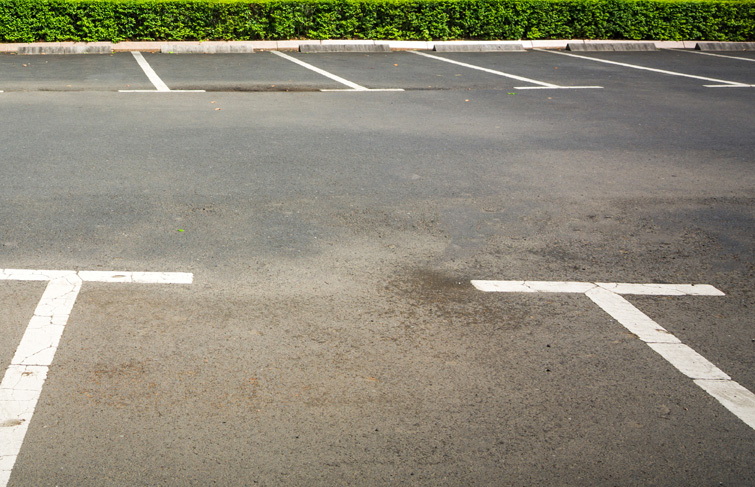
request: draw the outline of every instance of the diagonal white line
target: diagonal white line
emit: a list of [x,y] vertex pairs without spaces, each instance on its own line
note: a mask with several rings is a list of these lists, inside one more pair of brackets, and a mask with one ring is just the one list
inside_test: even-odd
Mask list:
[[22,445],[50,367],[83,281],[100,282],[160,283],[191,284],[194,274],[173,272],[141,272],[65,271],[10,269],[0,269],[0,280],[49,281],[29,323],[12,360],[0,384],[0,487],[7,485]]
[[634,306],[618,294],[664,295],[724,296],[722,292],[710,285],[670,284],[595,283],[546,281],[488,281],[474,280],[470,282],[478,289],[487,292],[522,293],[582,293],[686,376],[749,426],[755,430],[755,395],[735,381],[712,363],[696,352]]
[[132,51],[133,56],[146,75],[155,87],[158,92],[167,92],[171,91],[165,83],[164,83],[139,51]]
[[644,342],[649,343],[681,343],[679,339],[658,324],[622,297],[617,294],[603,288],[595,288],[585,293],[591,300]]
[[706,81],[710,81],[724,84],[728,86],[744,87],[748,87],[749,85],[737,82],[699,76],[676,72],[641,66],[624,63],[574,54],[557,51],[536,48],[537,51],[572,57],[608,64],[664,74],[701,80]]
[[750,427],[755,429],[755,395],[735,381],[712,363],[686,345],[619,295],[601,287],[585,293],[590,299],[661,356],[683,374],[689,378]]
[[689,50],[677,49],[668,49],[675,52],[683,52],[701,55],[713,56],[728,59],[732,59],[751,62],[755,62],[755,59],[717,54],[705,52]]
[[416,51],[408,51],[414,54],[426,57],[469,68],[517,80],[534,84],[548,88],[560,88],[560,86],[531,79],[507,73],[461,62]]
[[20,343],[13,359],[0,384],[0,486],[6,486],[22,444],[57,347],[83,281],[73,271],[65,275],[50,280]]
[[349,87],[356,91],[370,91],[369,89],[333,74],[305,62],[283,53],[279,51],[269,51],[272,53],[322,75]]

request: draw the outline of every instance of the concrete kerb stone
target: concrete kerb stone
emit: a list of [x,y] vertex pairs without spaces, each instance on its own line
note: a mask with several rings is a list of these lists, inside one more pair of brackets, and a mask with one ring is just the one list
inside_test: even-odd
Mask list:
[[340,43],[331,42],[327,43],[324,42],[320,44],[315,43],[311,44],[300,44],[299,48],[299,52],[306,53],[319,53],[342,52],[390,52],[391,50],[390,45],[383,43],[377,43],[373,42],[362,42]]
[[[472,46],[516,44],[525,49],[565,49],[569,46],[600,44],[622,44],[637,43],[636,41],[576,40],[561,40],[504,41],[445,41],[441,42],[427,41],[355,40],[291,40],[269,41],[196,41],[176,42],[154,41],[145,42],[137,41],[129,41],[117,43],[103,42],[85,43],[79,42],[25,43],[0,43],[0,53],[78,54],[141,51],[146,52],[252,52],[256,50],[289,50],[298,51],[301,45],[342,46],[359,46],[363,45],[384,46],[391,50],[434,50],[436,45],[451,46],[465,46],[459,49],[471,50],[478,48]],[[690,41],[648,41],[643,44],[654,44],[655,48],[670,49],[693,49],[699,44],[704,44],[706,49],[719,49],[727,46],[717,46],[721,44],[736,44],[736,50],[743,50],[748,47],[740,45],[754,43],[733,43]],[[626,50],[626,46],[621,46],[618,50]],[[349,47],[356,50],[360,47]],[[386,49],[377,46],[375,49]]]
[[180,44],[168,44],[161,47],[161,53],[188,54],[216,54],[239,53],[254,53],[254,47],[247,43],[234,44],[229,42],[201,42],[203,43],[191,44],[186,43]]
[[56,43],[42,43],[16,44],[16,53],[21,55],[72,54],[111,54],[113,44],[108,42],[84,43],[62,42]]
[[585,41],[583,42],[568,43],[566,49],[570,51],[652,51],[656,51],[657,48],[654,42],[619,41]]
[[707,51],[755,51],[755,42],[698,42],[695,47],[696,50]]
[[491,52],[496,51],[523,52],[524,48],[521,42],[506,41],[476,42],[445,42],[435,43],[433,50],[439,52]]

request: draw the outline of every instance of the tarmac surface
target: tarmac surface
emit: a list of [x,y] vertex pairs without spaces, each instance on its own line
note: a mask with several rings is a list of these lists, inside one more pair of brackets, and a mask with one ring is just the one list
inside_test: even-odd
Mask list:
[[[624,295],[625,299],[748,391],[755,391],[753,309],[755,305],[755,53],[666,50],[655,52],[441,52],[192,54],[0,55],[0,269],[63,270],[81,289],[69,296],[70,311],[30,420],[0,422],[0,435],[28,427],[19,451],[0,450],[8,486],[191,485],[710,485],[745,486],[755,484],[755,432],[749,410],[737,415],[583,294],[482,292],[473,280],[694,284],[712,285],[725,295]],[[12,370],[28,325],[38,316],[48,282],[0,278],[0,368]],[[87,281],[84,271],[146,272],[192,273],[192,284]]]

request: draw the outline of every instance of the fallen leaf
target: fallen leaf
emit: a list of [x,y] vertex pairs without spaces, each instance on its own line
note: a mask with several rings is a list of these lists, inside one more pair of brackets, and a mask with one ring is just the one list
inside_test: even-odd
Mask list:
[[178,229],[178,232],[184,232],[184,229]]

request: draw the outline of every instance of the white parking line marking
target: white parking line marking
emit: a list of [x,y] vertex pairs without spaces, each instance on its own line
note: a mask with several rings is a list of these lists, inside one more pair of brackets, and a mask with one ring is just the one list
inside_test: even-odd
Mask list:
[[119,90],[119,92],[126,93],[161,93],[170,92],[175,93],[198,92],[205,92],[205,90],[171,90],[161,79],[149,64],[143,56],[141,52],[137,51],[132,51],[133,56],[146,75],[155,87],[155,90]]
[[0,269],[0,280],[49,281],[0,385],[0,487],[6,486],[19,453],[64,329],[84,281],[97,282],[169,283],[190,284],[193,280],[193,275],[188,273],[112,272],[90,271],[61,271],[10,269]]
[[683,52],[701,55],[704,55],[724,58],[729,59],[740,60],[744,61],[755,62],[755,59],[724,55],[705,52],[691,50],[677,49],[667,49],[675,52]]
[[603,288],[597,287],[585,293],[590,299],[641,340],[647,343],[667,343],[680,344],[680,340],[634,306],[621,296]]
[[143,56],[141,52],[137,51],[132,51],[133,56],[146,75],[155,87],[158,92],[167,92],[171,91],[169,88],[161,79],[149,64]]
[[720,83],[719,85],[702,85],[705,87],[752,87],[753,85],[706,77],[682,73],[635,65],[602,59],[579,55],[557,51],[535,48],[536,51],[544,52],[583,59],[597,62],[625,67],[653,72],[670,75]]
[[546,293],[583,293],[632,333],[645,343],[696,384],[749,426],[755,430],[755,395],[732,379],[721,370],[643,313],[619,294],[660,295],[724,296],[722,292],[711,285],[603,283],[528,281],[484,281],[474,280],[470,282],[478,289],[487,292]]
[[562,86],[535,80],[507,73],[461,62],[417,51],[408,51],[414,54],[450,63],[496,75],[505,77],[519,81],[527,82],[537,85],[536,87],[514,87],[514,89],[524,90],[535,89],[600,89],[604,87],[600,86]]
[[357,91],[361,92],[388,91],[405,91],[402,89],[370,89],[357,84],[331,73],[316,67],[310,64],[278,51],[270,51],[271,53],[288,60],[342,84],[350,87],[352,89],[321,89],[322,92],[350,92]]

